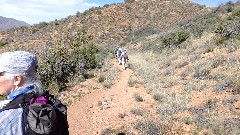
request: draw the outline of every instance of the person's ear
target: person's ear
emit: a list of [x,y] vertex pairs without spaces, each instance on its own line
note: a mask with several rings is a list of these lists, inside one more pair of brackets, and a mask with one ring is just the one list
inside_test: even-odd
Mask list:
[[20,86],[22,84],[23,78],[22,76],[18,75],[14,77],[14,85],[16,86]]

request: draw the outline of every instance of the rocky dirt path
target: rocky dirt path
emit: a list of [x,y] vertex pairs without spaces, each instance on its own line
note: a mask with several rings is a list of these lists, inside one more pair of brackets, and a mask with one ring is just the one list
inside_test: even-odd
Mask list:
[[[115,67],[121,69],[122,71],[120,75],[120,79],[109,89],[101,89],[94,91],[89,94],[82,97],[79,101],[72,104],[68,109],[68,116],[70,135],[94,135],[103,134],[103,131],[107,129],[126,128],[130,124],[138,120],[143,119],[144,116],[137,116],[130,112],[133,109],[140,109],[144,110],[144,115],[147,116],[151,115],[152,117],[156,116],[152,105],[154,102],[150,95],[146,93],[143,86],[132,87],[128,87],[128,82],[130,77],[133,73],[132,69],[122,70],[119,64],[113,61]],[[143,97],[144,97],[144,102],[138,102],[135,100],[133,95],[137,93]]]

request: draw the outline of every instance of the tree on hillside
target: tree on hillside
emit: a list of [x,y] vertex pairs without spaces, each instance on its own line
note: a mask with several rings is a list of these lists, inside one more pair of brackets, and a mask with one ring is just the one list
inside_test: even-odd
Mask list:
[[135,0],[124,0],[125,3],[131,3],[135,2]]

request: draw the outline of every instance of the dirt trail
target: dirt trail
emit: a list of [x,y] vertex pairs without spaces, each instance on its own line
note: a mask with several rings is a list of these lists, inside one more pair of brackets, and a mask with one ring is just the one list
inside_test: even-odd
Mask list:
[[[72,104],[68,109],[68,116],[70,135],[94,135],[101,134],[102,131],[107,128],[125,127],[129,124],[137,120],[142,118],[141,116],[137,116],[133,115],[130,111],[132,109],[139,109],[148,108],[144,114],[149,114],[146,112],[152,112],[153,108],[151,108],[152,103],[154,102],[152,98],[145,92],[143,87],[128,87],[128,81],[133,72],[129,69],[123,70],[120,68],[122,67],[115,62],[113,62],[115,67],[117,67],[123,71],[120,73],[120,79],[109,89],[105,89],[94,91],[87,95],[81,98],[78,102]],[[144,102],[138,102],[134,99],[133,94],[136,93],[140,93],[144,98]],[[154,116],[154,114],[150,114]]]

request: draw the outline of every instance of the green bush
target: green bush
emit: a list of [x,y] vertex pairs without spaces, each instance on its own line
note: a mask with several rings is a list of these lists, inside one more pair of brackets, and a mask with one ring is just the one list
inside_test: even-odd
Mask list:
[[233,93],[236,94],[240,94],[240,80],[238,79],[234,80],[233,80],[230,85],[233,89]]
[[152,94],[154,95],[152,96],[155,101],[162,102],[167,101],[167,98],[163,95],[158,93],[154,93],[156,94]]
[[218,34],[220,36],[226,40],[230,38],[238,37],[240,34],[240,25],[239,20],[240,22],[240,17],[237,18],[237,17],[225,23],[222,23],[215,26],[215,28],[214,32]]
[[160,135],[164,133],[164,131],[162,131],[163,129],[167,131],[167,128],[164,128],[164,126],[159,124],[160,123],[157,123],[151,120],[145,120],[147,121],[138,122],[136,123],[135,128],[139,130],[145,135]]
[[240,17],[240,10],[236,10],[238,11],[235,11],[227,17],[229,18],[227,19],[231,20],[235,17]]
[[104,82],[106,80],[106,76],[102,75],[100,75],[100,77],[98,79],[99,82]]
[[164,47],[169,47],[174,46],[179,47],[179,43],[180,44],[186,40],[189,36],[189,34],[184,31],[177,31],[179,32],[175,32],[171,33],[165,37],[164,37],[162,41],[164,45]]
[[143,100],[142,96],[141,96],[138,94],[134,94],[134,97],[137,102],[143,102]]
[[215,28],[214,32],[220,34],[222,34],[226,28],[226,25],[225,25],[221,23],[221,24],[216,25]]
[[125,3],[131,3],[135,2],[135,0],[124,0]]
[[40,52],[39,55],[39,72],[38,70],[39,77],[45,88],[46,89],[55,93],[62,90],[67,87],[70,83],[81,78],[78,77],[85,75],[83,74],[86,69],[91,69],[96,67],[97,65],[95,56],[98,51],[98,47],[91,43],[92,38],[89,36],[84,32],[79,32],[74,38],[69,41],[62,40],[56,41],[51,41],[46,44],[47,47]]
[[0,48],[4,46],[5,44],[6,43],[0,42]]

